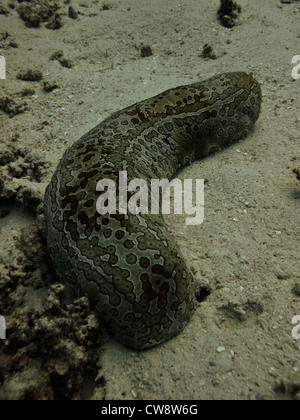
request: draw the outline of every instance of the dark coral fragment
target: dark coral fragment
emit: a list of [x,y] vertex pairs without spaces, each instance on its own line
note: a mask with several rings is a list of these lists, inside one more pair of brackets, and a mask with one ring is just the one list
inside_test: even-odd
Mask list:
[[229,0],[221,0],[221,4],[218,13],[219,20],[223,26],[227,28],[231,28],[235,26],[236,22],[235,22],[240,12],[241,14],[241,6],[236,3],[235,1]]

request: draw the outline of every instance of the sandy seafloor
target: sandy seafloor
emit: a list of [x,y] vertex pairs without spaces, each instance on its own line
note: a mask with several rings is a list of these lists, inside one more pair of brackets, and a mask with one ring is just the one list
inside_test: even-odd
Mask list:
[[[0,399],[161,399],[166,400],[237,399],[242,400],[300,398],[300,341],[292,337],[292,319],[300,313],[300,267],[299,240],[300,184],[292,170],[299,168],[300,81],[292,78],[292,57],[300,54],[300,3],[296,1],[284,4],[277,0],[239,0],[242,11],[233,29],[224,28],[217,20],[218,0],[113,0],[103,1],[72,0],[71,4],[79,14],[77,21],[68,17],[68,5],[61,4],[62,26],[59,30],[48,30],[42,22],[39,28],[27,28],[15,9],[9,8],[9,14],[0,14],[0,54],[6,58],[7,78],[0,81],[0,238],[0,315],[6,316],[7,338],[0,342]],[[169,216],[167,222],[195,276],[202,294],[191,322],[181,334],[163,345],[144,352],[130,351],[108,335],[85,300],[63,303],[64,291],[46,259],[41,206],[45,189],[64,151],[78,138],[113,112],[172,87],[198,81],[223,71],[251,71],[262,85],[263,102],[261,115],[253,131],[246,139],[215,155],[194,163],[179,174],[180,178],[205,179],[205,221],[201,226],[185,227],[184,216]],[[42,81],[22,81],[17,78],[18,72],[30,69],[41,70],[43,77]],[[59,49],[72,66],[67,67],[49,57]],[[201,54],[205,43],[212,47],[217,59],[204,59]],[[47,93],[43,88],[44,80],[56,84],[60,87]],[[141,46],[151,46],[153,56],[141,57]],[[0,1],[1,6],[19,5],[15,2]]]

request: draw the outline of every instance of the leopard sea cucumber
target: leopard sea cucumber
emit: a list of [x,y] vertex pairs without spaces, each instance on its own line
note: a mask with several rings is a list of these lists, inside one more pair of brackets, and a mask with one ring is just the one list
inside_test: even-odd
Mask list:
[[97,182],[105,178],[118,183],[119,171],[127,171],[128,181],[138,178],[150,183],[151,179],[172,178],[179,169],[246,136],[258,118],[261,106],[261,87],[254,77],[243,72],[221,74],[194,84],[174,88],[115,113],[86,134],[66,151],[55,172],[45,194],[45,215],[48,247],[56,273],[60,280],[71,287],[77,295],[85,295],[94,301],[99,314],[115,337],[127,346],[137,349],[144,349],[160,344],[182,331],[191,318],[195,304],[195,282],[174,239],[167,230],[162,215],[123,214],[101,215],[96,211],[96,202],[100,194],[96,190]]

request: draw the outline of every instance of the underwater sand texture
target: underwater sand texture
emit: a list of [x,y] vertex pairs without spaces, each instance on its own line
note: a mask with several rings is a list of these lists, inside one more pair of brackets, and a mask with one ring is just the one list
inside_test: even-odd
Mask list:
[[[26,9],[21,20],[18,1],[0,1],[0,54],[6,59],[6,80],[0,80],[0,314],[6,321],[6,340],[0,340],[0,399],[205,399],[261,399],[300,398],[300,341],[293,337],[293,318],[300,314],[300,270],[299,239],[300,185],[296,175],[299,171],[299,96],[300,80],[292,79],[292,58],[300,53],[299,27],[300,3],[264,0],[238,1],[242,8],[232,28],[224,28],[218,19],[219,0],[150,1],[140,0],[98,2],[72,1],[69,6],[57,1],[60,8],[52,9],[47,0],[41,1],[43,13]],[[180,179],[205,179],[205,220],[201,226],[185,226],[185,215],[166,216],[166,221],[197,281],[197,307],[190,323],[180,335],[158,347],[142,352],[133,351],[123,346],[107,333],[86,297],[76,299],[60,284],[51,267],[46,246],[43,219],[43,195],[57,165],[65,150],[89,130],[114,112],[173,87],[199,81],[228,71],[245,71],[253,74],[262,85],[263,101],[260,118],[249,136],[226,150],[194,163],[179,174]]]

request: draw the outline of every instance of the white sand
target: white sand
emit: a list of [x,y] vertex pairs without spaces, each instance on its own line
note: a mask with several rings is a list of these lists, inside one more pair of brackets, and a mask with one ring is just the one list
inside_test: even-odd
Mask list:
[[[0,81],[0,96],[9,94],[16,98],[16,93],[29,86],[35,89],[36,97],[25,98],[31,109],[11,119],[1,111],[0,116],[1,128],[0,141],[9,144],[18,133],[17,143],[35,152],[50,165],[41,183],[33,186],[42,195],[63,152],[79,137],[114,111],[174,86],[195,82],[221,72],[241,70],[252,72],[262,85],[263,93],[262,113],[253,133],[241,142],[216,155],[195,163],[180,174],[180,178],[208,178],[205,193],[205,223],[197,227],[185,227],[184,217],[173,216],[168,218],[169,227],[179,243],[188,263],[194,268],[199,284],[210,288],[211,292],[207,299],[199,304],[190,324],[181,335],[155,349],[139,353],[127,349],[108,336],[99,354],[99,375],[104,377],[106,386],[93,397],[111,399],[248,399],[276,397],[271,388],[280,381],[300,383],[300,342],[292,338],[292,318],[300,313],[300,299],[291,292],[296,283],[300,283],[299,226],[300,199],[296,198],[300,185],[292,171],[299,166],[300,80],[294,81],[291,76],[293,56],[300,54],[299,29],[300,3],[283,4],[275,0],[237,0],[243,10],[234,29],[224,29],[215,18],[219,0],[129,0],[123,1],[109,0],[110,10],[100,12],[102,2],[72,1],[73,7],[83,13],[77,22],[64,16],[64,27],[54,32],[42,26],[38,29],[28,29],[14,11],[7,16],[0,15],[0,33],[6,31],[19,43],[19,48],[0,51],[6,59],[8,79]],[[46,80],[56,81],[62,88],[46,94],[38,82],[23,82],[16,79],[17,72],[28,68],[41,69]],[[49,61],[49,56],[56,50],[63,50],[64,56],[75,63],[72,69],[64,68],[56,61]],[[213,47],[217,60],[204,60],[200,55],[206,42]],[[153,56],[141,59],[140,50],[142,44],[152,46]],[[1,244],[1,255],[5,258],[6,247]],[[25,180],[14,179],[19,186]],[[80,7],[84,2],[88,7]]]

